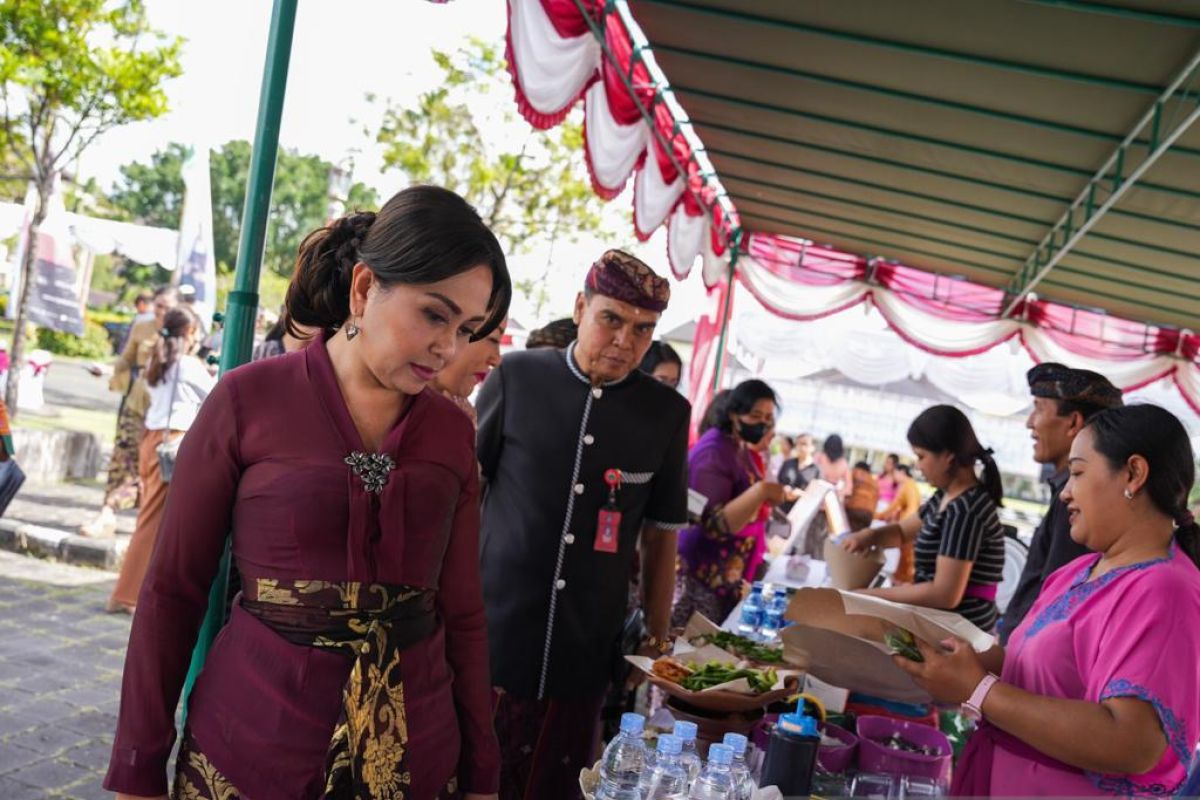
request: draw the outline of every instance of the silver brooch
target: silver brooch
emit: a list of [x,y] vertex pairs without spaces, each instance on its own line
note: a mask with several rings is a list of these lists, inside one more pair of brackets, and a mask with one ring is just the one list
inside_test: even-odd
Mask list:
[[394,470],[396,465],[392,458],[387,453],[378,453],[368,454],[356,451],[345,457],[344,462],[349,465],[353,473],[363,481],[365,489],[369,492],[380,494],[387,483],[390,471]]

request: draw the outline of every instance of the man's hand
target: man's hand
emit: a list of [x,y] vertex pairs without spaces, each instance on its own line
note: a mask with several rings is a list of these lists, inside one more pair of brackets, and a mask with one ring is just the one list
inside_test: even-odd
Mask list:
[[[645,657],[655,661],[664,654],[659,649],[656,645],[651,645],[642,643],[635,655]],[[641,685],[646,679],[646,674],[639,669],[633,668],[626,682],[626,689],[631,691]]]

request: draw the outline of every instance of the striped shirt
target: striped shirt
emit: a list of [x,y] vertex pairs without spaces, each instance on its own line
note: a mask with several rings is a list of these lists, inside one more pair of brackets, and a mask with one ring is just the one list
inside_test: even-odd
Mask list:
[[[997,585],[1002,581],[1005,552],[1002,530],[995,503],[982,486],[977,485],[950,501],[944,510],[938,510],[945,492],[938,490],[919,510],[922,526],[915,543],[915,583],[933,581],[939,555],[972,563],[969,584],[978,586]],[[990,631],[996,624],[998,613],[995,602],[975,597],[964,597],[955,611],[983,630]]]

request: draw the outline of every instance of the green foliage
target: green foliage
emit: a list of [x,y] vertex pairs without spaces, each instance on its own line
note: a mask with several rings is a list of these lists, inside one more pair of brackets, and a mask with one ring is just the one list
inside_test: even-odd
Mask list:
[[182,165],[187,156],[187,147],[178,143],[170,143],[165,150],[159,150],[152,155],[150,164],[134,162],[120,167],[121,180],[108,197],[110,202],[120,217],[142,224],[178,229],[180,223],[184,191]]
[[149,28],[143,1],[131,0],[114,4],[104,0],[0,0],[0,86],[3,92],[4,128],[8,145],[29,170],[42,179],[78,156],[97,136],[126,123],[157,117],[167,110],[167,98],[161,83],[182,73],[179,63],[180,39],[171,39]]
[[42,327],[37,328],[36,346],[57,355],[97,359],[105,359],[113,355],[113,349],[107,333],[102,325],[90,314],[85,323],[84,333],[82,337]]
[[[456,53],[433,51],[433,59],[444,75],[438,87],[419,96],[415,106],[404,108],[389,104],[374,139],[384,146],[384,166],[402,171],[409,181],[439,184],[459,193],[475,206],[508,253],[528,252],[536,245],[552,244],[561,237],[574,241],[581,235],[604,234],[600,202],[591,188],[583,161],[581,123],[570,120],[549,131],[529,131],[518,118],[508,97],[508,78],[500,48],[474,38]],[[496,146],[492,132],[507,128],[526,131],[520,148],[510,149]],[[540,303],[544,301],[544,279],[517,280],[515,287]]]
[[[143,0],[0,0],[0,121],[6,158],[17,162],[34,180],[39,196],[30,231],[35,234],[44,218],[54,176],[80,156],[96,138],[123,124],[158,117],[168,109],[164,81],[182,74],[179,59],[181,39],[169,38],[149,26]],[[9,356],[18,364],[24,358],[28,292],[23,292]],[[14,415],[17,411],[20,370],[11,370],[4,401]],[[26,288],[30,285],[33,261],[27,257],[21,266]]]
[[[317,156],[286,150],[279,153],[271,202],[263,264],[278,275],[291,275],[299,244],[308,233],[324,224],[328,208],[329,176],[333,165]],[[149,164],[131,163],[121,168],[121,179],[110,198],[122,219],[169,227],[178,227],[184,193],[182,167],[187,150],[182,144],[172,143],[152,156]],[[232,272],[235,266],[251,152],[250,142],[235,139],[212,152],[210,162],[212,192],[214,251],[220,272]],[[375,209],[379,203],[376,191],[361,183],[355,183],[349,190],[349,208]]]
[[[260,275],[259,292],[259,307],[276,313],[282,307],[287,289],[290,282],[289,278],[271,270],[263,270]],[[234,281],[234,273],[218,273],[217,308],[225,308],[229,291],[233,291]]]

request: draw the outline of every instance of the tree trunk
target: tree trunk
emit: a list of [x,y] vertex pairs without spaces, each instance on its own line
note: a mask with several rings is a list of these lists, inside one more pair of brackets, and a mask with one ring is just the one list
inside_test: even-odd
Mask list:
[[20,377],[25,362],[26,326],[28,305],[33,282],[38,240],[38,233],[46,215],[49,195],[51,190],[51,179],[39,181],[37,187],[38,203],[28,231],[28,243],[20,266],[21,274],[21,285],[11,349],[9,353],[10,360],[5,391],[5,403],[10,417],[15,418],[19,412],[18,406]]

